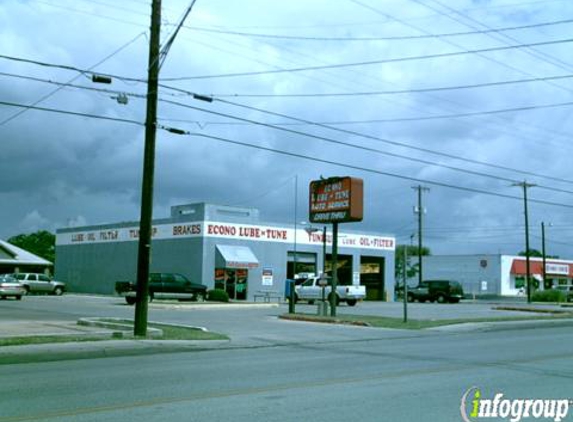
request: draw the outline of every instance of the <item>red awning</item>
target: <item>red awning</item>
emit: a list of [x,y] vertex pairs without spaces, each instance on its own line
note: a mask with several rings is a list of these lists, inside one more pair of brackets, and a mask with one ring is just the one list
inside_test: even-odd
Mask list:
[[[514,259],[512,265],[511,270],[511,274],[518,275],[527,275],[526,266],[526,259]],[[536,274],[543,275],[543,262],[530,260],[530,274]],[[564,265],[569,267],[569,277],[573,276],[573,271],[572,265],[560,263],[559,266],[564,266]],[[547,264],[549,267],[552,263],[548,261]],[[551,271],[547,272],[551,274]]]
[[[526,265],[526,261],[524,258],[523,260],[519,259],[514,259],[512,265],[511,270],[511,274],[520,275],[527,275]],[[543,267],[542,262],[530,261],[530,274],[543,274]]]

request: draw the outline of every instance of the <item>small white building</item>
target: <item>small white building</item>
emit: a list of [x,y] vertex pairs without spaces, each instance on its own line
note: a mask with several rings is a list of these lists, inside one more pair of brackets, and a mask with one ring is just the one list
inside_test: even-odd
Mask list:
[[[462,285],[466,295],[481,296],[526,296],[526,258],[522,256],[517,256],[494,254],[484,254],[482,255],[453,255],[427,256],[423,257],[423,276],[424,280],[439,279],[447,279],[459,281]],[[532,280],[532,285],[535,290],[545,290],[555,288],[568,289],[573,283],[573,260],[547,259],[545,268],[546,282],[543,282],[543,259],[536,257],[530,257],[530,272]]]
[[53,266],[53,263],[0,239],[0,274],[19,272],[29,272],[44,273],[48,274]]

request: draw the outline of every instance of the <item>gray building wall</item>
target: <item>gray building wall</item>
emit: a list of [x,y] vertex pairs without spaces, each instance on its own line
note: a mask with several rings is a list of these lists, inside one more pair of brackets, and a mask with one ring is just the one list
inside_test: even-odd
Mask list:
[[[447,279],[457,281],[461,283],[465,294],[469,296],[492,295],[501,295],[501,255],[486,254],[484,255],[459,255],[427,256],[423,258],[423,277],[425,280],[436,279]],[[482,287],[486,287],[485,291]]]

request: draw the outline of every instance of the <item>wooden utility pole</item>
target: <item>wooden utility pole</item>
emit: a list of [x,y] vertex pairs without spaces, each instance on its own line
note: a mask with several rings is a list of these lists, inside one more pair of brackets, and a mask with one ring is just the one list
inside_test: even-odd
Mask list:
[[135,308],[134,336],[147,336],[148,308],[149,269],[151,249],[153,198],[155,151],[157,107],[158,93],[158,79],[160,63],[160,34],[161,12],[161,0],[153,0],[152,5],[149,58],[148,65],[147,110],[145,128],[145,140],[140,223],[138,251],[137,282],[137,288]]

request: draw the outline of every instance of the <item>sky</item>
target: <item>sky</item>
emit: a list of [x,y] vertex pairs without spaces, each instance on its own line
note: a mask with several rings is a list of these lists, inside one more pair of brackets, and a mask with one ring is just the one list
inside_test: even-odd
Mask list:
[[[524,249],[524,183],[527,188],[531,248],[541,250],[541,223],[545,222],[547,254],[573,259],[573,192],[571,122],[573,2],[565,0],[308,0],[197,0],[167,53],[160,72],[153,218],[167,218],[172,205],[201,202],[259,208],[262,221],[303,224],[308,218],[308,184],[321,177],[350,176],[364,179],[364,221],[347,225],[342,229],[371,231],[396,236],[398,244],[417,242],[416,186],[423,186],[423,241],[433,254],[494,253],[516,254]],[[138,220],[140,211],[151,2],[142,0],[0,0],[0,239],[34,231]],[[163,0],[160,38],[163,47],[174,33],[191,0]],[[93,83],[93,74],[112,76],[112,84]],[[193,94],[211,97],[213,102],[197,100]]]

